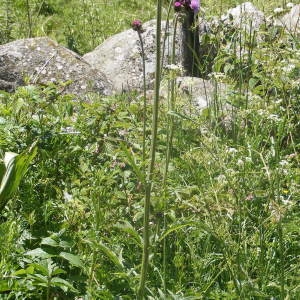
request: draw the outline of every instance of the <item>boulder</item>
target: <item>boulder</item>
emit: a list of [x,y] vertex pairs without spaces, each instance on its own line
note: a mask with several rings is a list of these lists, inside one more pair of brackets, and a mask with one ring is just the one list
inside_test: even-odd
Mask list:
[[[84,55],[83,58],[94,67],[101,70],[112,83],[113,89],[117,92],[132,90],[136,89],[139,90],[143,88],[143,71],[141,47],[137,32],[131,29],[130,29],[112,36],[106,40],[93,51]],[[155,72],[155,61],[156,55],[155,50],[156,22],[154,19],[143,24],[144,32],[141,34],[143,41],[145,56],[145,67],[147,88],[153,89]],[[162,45],[165,38],[170,39],[166,43],[164,61],[167,61],[172,50],[167,45],[172,45],[173,35],[173,29],[171,24],[166,32],[166,22],[162,21]],[[181,58],[179,46],[179,37],[176,36],[176,53],[177,63],[180,56]]]
[[279,25],[283,26],[286,30],[292,34],[299,33],[300,33],[300,4],[293,6],[290,11],[283,16],[277,20],[276,24]]
[[258,30],[261,25],[265,23],[265,17],[263,13],[259,10],[250,2],[245,2],[235,7],[228,10],[227,13],[222,16],[221,19],[225,24],[231,24],[235,27],[237,28],[246,29],[248,32],[252,30]]
[[65,93],[71,93],[77,95],[83,95],[88,92],[97,92],[101,94],[106,95],[111,93],[111,85],[99,68],[97,70],[92,68],[91,65],[78,55],[70,50],[57,44],[57,43],[46,37],[34,38],[18,40],[0,46],[0,89],[8,91],[12,91],[18,86],[24,84],[24,79],[30,83],[34,83],[44,84],[51,82],[57,83],[70,81],[61,92]]
[[[176,78],[176,91],[177,89],[176,95],[183,99],[187,99],[187,102],[191,104],[198,112],[212,105],[214,100],[216,100],[216,95],[223,95],[227,93],[228,88],[225,84],[221,83],[217,83],[216,81],[212,80],[207,80],[200,78],[185,76]],[[161,91],[161,95],[164,99],[168,97],[168,88],[167,84],[162,83]]]

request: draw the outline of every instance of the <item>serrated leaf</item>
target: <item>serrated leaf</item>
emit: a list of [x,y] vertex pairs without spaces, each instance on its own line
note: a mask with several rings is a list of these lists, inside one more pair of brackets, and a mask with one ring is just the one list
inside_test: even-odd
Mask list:
[[65,252],[61,252],[59,255],[59,257],[61,257],[67,260],[72,265],[78,267],[83,267],[82,261],[81,260],[79,256],[69,253]]

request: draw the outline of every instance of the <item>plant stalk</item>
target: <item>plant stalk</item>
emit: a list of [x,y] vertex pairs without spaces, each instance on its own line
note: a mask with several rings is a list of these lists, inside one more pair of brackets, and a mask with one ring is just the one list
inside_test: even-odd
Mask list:
[[152,183],[155,161],[155,157],[157,140],[158,118],[159,99],[160,93],[160,82],[161,54],[161,47],[160,43],[161,37],[161,28],[162,6],[162,0],[157,0],[157,14],[156,19],[157,23],[156,30],[156,62],[155,85],[155,96],[153,105],[152,122],[152,132],[150,157],[150,161],[149,168],[147,173],[146,182],[145,192],[144,215],[144,224],[143,239],[144,237],[141,274],[138,291],[138,299],[144,299],[145,293],[145,284],[146,280],[149,261],[149,250],[150,244],[149,240],[150,230],[149,226],[150,208],[151,193]]
[[145,55],[143,41],[141,34],[141,31],[137,31],[141,47],[142,62],[143,74],[143,137],[142,152],[143,170],[145,167],[145,149],[146,131],[146,88],[146,80],[145,61]]

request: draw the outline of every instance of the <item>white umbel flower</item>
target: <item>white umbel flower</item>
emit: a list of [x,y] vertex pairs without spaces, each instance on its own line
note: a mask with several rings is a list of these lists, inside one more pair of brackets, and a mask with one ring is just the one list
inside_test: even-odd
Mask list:
[[283,12],[284,11],[283,8],[279,7],[278,7],[274,9],[274,13],[277,14],[279,14]]

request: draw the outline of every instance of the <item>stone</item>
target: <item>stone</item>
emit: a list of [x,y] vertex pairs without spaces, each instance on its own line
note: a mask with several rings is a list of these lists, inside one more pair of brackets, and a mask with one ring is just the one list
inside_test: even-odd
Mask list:
[[[106,40],[93,51],[84,55],[83,58],[94,67],[101,70],[112,83],[115,92],[121,92],[131,90],[141,90],[143,87],[143,69],[141,51],[141,47],[137,32],[131,29],[130,29],[112,36]],[[144,32],[141,34],[143,41],[145,56],[145,68],[147,89],[153,88],[155,75],[155,70],[156,52],[155,46],[156,26],[156,22],[154,19],[143,24]],[[166,45],[172,45],[173,36],[172,32],[173,30],[172,23],[166,32],[166,22],[162,21],[162,39],[161,44],[164,45],[164,39],[170,39],[165,44],[164,59],[165,63],[170,58],[172,49]],[[176,60],[177,64],[180,56],[181,58],[177,34],[176,36]]]
[[[183,99],[188,99],[188,101],[198,112],[208,107],[212,104],[215,99],[216,95],[225,94],[227,90],[227,86],[222,83],[218,83],[211,79],[207,80],[200,78],[194,77],[184,76],[176,78],[176,91],[177,89],[176,95]],[[162,98],[168,98],[168,86],[162,82],[161,93]]]
[[276,25],[280,25],[284,27],[290,34],[300,33],[300,4],[297,5],[293,6],[290,11],[276,21]]
[[111,92],[111,84],[100,70],[93,69],[90,64],[77,54],[46,37],[34,38],[17,40],[7,44],[0,45],[0,89],[8,91],[13,91],[16,87],[24,84],[24,79],[32,84],[45,84],[50,82],[59,83],[71,82],[63,88],[62,93],[70,93],[76,95],[84,95],[89,92],[96,92],[103,95],[109,95]]
[[250,2],[245,2],[235,7],[228,10],[227,13],[222,16],[221,19],[225,24],[232,24],[235,28],[245,29],[249,32],[252,30],[258,30],[261,25],[265,23],[265,17],[263,13],[259,10]]

